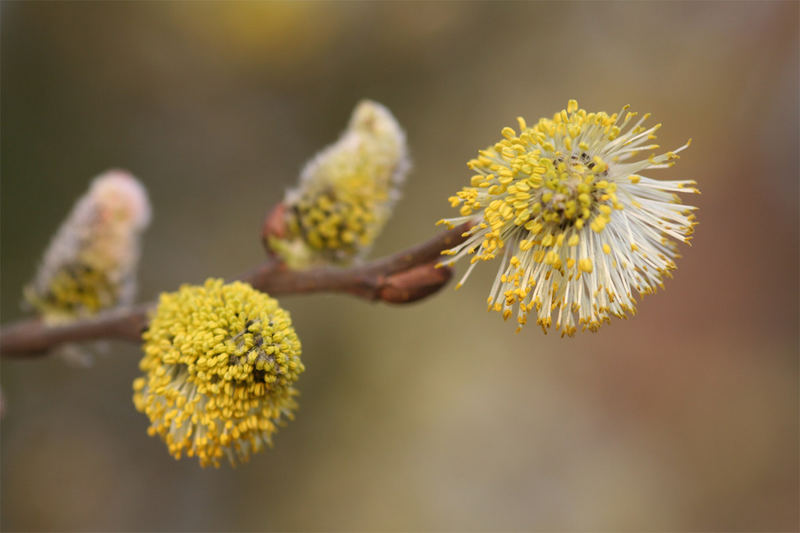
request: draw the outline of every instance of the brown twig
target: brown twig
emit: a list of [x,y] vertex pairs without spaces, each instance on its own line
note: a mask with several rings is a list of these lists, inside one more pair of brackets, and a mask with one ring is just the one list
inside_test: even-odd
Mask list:
[[[326,292],[341,292],[374,301],[380,300],[392,303],[407,303],[419,300],[436,292],[448,282],[452,274],[450,267],[435,268],[441,252],[464,241],[463,233],[470,228],[465,224],[437,235],[428,241],[392,255],[356,266],[345,268],[324,267],[300,271],[290,270],[276,258],[271,257],[257,268],[240,278],[259,290],[274,295]],[[149,311],[154,308],[155,303],[144,303],[133,307],[103,312],[94,317],[62,325],[48,325],[37,319],[22,320],[0,328],[0,357],[27,357],[43,355],[49,350],[64,343],[104,339],[118,339],[138,342],[147,326]]]

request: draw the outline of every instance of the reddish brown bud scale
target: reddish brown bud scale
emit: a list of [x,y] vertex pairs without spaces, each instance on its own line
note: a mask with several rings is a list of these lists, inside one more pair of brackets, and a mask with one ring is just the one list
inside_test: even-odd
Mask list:
[[285,238],[287,234],[286,215],[285,217],[287,206],[283,203],[278,203],[273,209],[268,212],[263,221],[261,235],[263,245],[268,253],[272,253],[269,243],[269,237]]
[[452,269],[448,267],[436,267],[436,263],[427,263],[387,277],[378,291],[377,298],[390,303],[407,303],[417,301],[437,292],[449,281],[453,273]]

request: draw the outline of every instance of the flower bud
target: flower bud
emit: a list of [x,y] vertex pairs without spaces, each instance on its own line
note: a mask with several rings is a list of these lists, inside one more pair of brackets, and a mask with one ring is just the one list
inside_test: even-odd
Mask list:
[[114,170],[105,173],[94,179],[87,193],[80,198],[51,241],[35,278],[25,289],[25,299],[48,322],[62,322],[92,315],[101,310],[131,303],[136,289],[135,273],[140,253],[140,236],[149,223],[151,212],[146,190],[136,178],[124,171]]
[[388,109],[378,103],[366,100],[357,104],[347,128],[338,141],[315,156],[302,170],[299,187],[287,192],[285,199],[285,230],[268,235],[268,243],[271,249],[280,255],[290,267],[299,268],[328,263],[345,264],[366,254],[388,219],[399,196],[399,190],[410,167],[404,132]]

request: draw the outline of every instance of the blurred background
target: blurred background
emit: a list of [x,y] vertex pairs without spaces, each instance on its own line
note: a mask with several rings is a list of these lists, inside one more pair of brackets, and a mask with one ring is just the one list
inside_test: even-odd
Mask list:
[[277,434],[274,448],[241,467],[201,470],[193,460],[174,461],[159,440],[146,436],[147,419],[131,405],[131,382],[138,374],[139,347],[118,342],[89,369],[70,367],[61,358],[2,362],[2,491],[0,528],[4,530],[675,530],[797,530],[798,517],[798,2],[678,3],[2,3],[1,307],[3,323],[21,317],[21,293],[55,229],[94,175],[113,167],[129,169],[148,186],[155,213],[140,268],[141,300],[212,275],[232,278],[264,258],[258,237],[262,215],[292,186],[305,160],[337,138],[357,100],[367,96],[389,106],[406,129],[414,163],[403,198],[372,255],[386,254],[434,235],[434,221],[454,213],[446,199],[470,179],[465,162],[522,114],[531,123],[576,99],[587,109],[614,112],[626,103],[664,123],[659,139],[665,150],[695,140],[676,167],[656,177],[698,180],[703,195],[684,199],[700,206],[698,232],[664,291],[642,300],[638,316],[565,340],[531,325],[519,334],[484,306],[496,265],[479,267],[465,287],[404,308],[327,295],[282,298],[303,341],[305,365],[298,418]]

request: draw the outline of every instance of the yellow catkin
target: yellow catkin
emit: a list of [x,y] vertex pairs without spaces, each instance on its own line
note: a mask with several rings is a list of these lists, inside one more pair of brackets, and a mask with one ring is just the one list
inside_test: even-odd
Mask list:
[[287,193],[284,202],[287,206],[287,236],[283,238],[270,238],[270,245],[291,267],[301,268],[325,262],[346,263],[365,254],[383,228],[399,195],[399,189],[410,166],[404,132],[389,110],[377,102],[363,101],[356,106],[347,129],[336,143],[323,150],[308,163],[302,172],[299,187]]
[[184,285],[177,292],[162,294],[148,330],[144,334],[144,356],[139,365],[144,375],[133,382],[134,406],[150,418],[149,434],[161,436],[175,459],[185,456],[196,457],[202,466],[219,465],[222,459],[234,464],[246,461],[249,457],[271,443],[272,436],[284,419],[292,419],[297,392],[293,386],[304,368],[300,359],[301,347],[288,313],[280,307],[277,301],[241,282],[225,284],[220,279],[208,279],[203,286]]
[[36,310],[46,322],[61,323],[93,315],[99,311],[131,303],[135,294],[136,268],[138,264],[141,234],[150,221],[150,207],[146,190],[136,178],[124,171],[114,170],[105,173],[94,179],[87,193],[77,201],[73,209],[51,241],[34,280],[24,290],[26,302]]
[[[472,175],[469,184],[450,198],[451,206],[459,210],[461,216],[442,220],[449,228],[468,221],[474,224],[465,242],[442,253],[450,258],[442,262],[449,265],[468,255],[471,264],[503,258],[487,305],[507,318],[516,310],[518,324],[526,324],[529,311],[538,314],[537,322],[545,331],[553,325],[569,336],[580,327],[594,331],[611,316],[623,317],[635,311],[634,291],[644,295],[654,291],[674,267],[676,242],[689,241],[696,222],[692,206],[682,206],[676,192],[697,193],[694,181],[663,181],[644,178],[640,171],[671,166],[689,143],[673,151],[634,159],[636,152],[653,152],[659,146],[651,143],[660,124],[648,128],[642,125],[649,115],[639,118],[624,107],[620,113],[590,112],[580,108],[576,100],[570,100],[565,109],[530,126],[524,119],[518,119],[519,132],[508,126],[501,131],[502,138],[467,163]],[[471,267],[459,284],[468,278]]]

